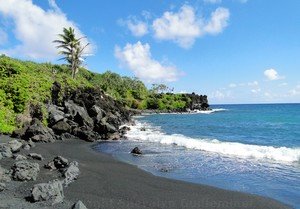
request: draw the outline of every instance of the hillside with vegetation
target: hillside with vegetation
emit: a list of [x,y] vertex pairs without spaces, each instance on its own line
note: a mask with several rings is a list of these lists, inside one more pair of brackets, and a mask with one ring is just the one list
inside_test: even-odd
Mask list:
[[167,111],[182,111],[190,106],[191,102],[191,98],[185,94],[161,93],[168,90],[166,86],[162,85],[153,85],[153,88],[148,90],[143,82],[136,78],[125,77],[109,71],[101,74],[91,72],[84,68],[80,68],[76,75],[76,79],[72,79],[70,70],[68,66],[48,63],[37,63],[29,61],[23,61],[2,55],[0,57],[0,133],[10,133],[17,128],[23,126],[22,121],[30,114],[30,110],[35,106],[40,106],[44,114],[43,123],[47,125],[47,113],[45,105],[51,101],[51,89],[54,82],[56,81],[61,84],[60,98],[62,99],[63,95],[79,88],[99,88],[115,99],[119,101],[128,108],[138,109],[143,110],[147,109]]

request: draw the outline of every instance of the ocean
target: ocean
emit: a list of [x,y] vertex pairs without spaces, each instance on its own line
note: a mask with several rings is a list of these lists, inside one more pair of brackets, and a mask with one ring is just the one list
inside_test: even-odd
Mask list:
[[[262,104],[252,105],[214,105],[212,111],[189,114],[155,114],[135,117],[136,124],[126,135],[129,140],[101,143],[95,146],[96,150],[110,154],[116,158],[125,162],[136,165],[140,168],[159,176],[196,183],[214,186],[221,188],[261,195],[275,199],[300,209],[300,104]],[[129,153],[137,145],[143,153],[141,156],[134,156]],[[145,127],[145,131],[140,129]]]

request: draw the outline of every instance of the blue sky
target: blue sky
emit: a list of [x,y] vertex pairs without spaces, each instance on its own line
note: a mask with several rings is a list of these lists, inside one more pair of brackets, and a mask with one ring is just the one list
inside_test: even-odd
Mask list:
[[86,36],[91,45],[87,52],[94,55],[87,58],[86,65],[88,69],[100,73],[109,70],[128,76],[137,76],[149,85],[153,83],[166,83],[169,87],[174,87],[176,92],[195,92],[208,95],[211,103],[249,103],[300,102],[300,1],[296,0],[199,0],[195,1],[143,0],[113,0],[107,1],[85,0],[70,1],[64,0],[0,0],[0,52],[15,57],[28,60],[57,62],[58,58],[55,47],[51,41],[60,33],[63,27],[73,26],[79,36]]

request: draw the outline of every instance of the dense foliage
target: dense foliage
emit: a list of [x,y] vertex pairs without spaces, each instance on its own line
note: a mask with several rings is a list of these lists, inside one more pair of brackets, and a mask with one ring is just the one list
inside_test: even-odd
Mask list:
[[27,117],[30,116],[30,107],[34,105],[39,106],[45,111],[43,123],[47,123],[47,113],[45,110],[45,104],[51,100],[51,88],[54,81],[58,81],[62,86],[61,96],[71,90],[81,87],[99,87],[116,99],[123,102],[123,104],[130,108],[141,109],[148,109],[171,110],[184,108],[189,101],[189,98],[182,94],[161,93],[167,88],[165,86],[154,85],[152,89],[148,90],[144,84],[136,78],[124,77],[109,71],[102,74],[93,73],[83,68],[79,69],[76,79],[72,79],[70,70],[67,65],[59,65],[47,63],[36,63],[28,61],[22,61],[2,55],[0,57],[0,133],[11,133],[17,126],[22,126]]

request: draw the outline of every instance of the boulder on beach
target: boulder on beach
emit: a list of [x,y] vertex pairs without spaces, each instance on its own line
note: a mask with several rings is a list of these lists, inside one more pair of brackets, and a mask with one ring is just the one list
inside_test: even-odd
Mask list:
[[83,203],[83,202],[79,200],[79,201],[72,206],[72,209],[87,209],[87,208]]
[[71,183],[77,179],[80,173],[78,165],[78,162],[74,161],[72,162],[71,162],[69,166],[65,169],[63,173],[63,177],[65,177],[64,181],[63,182],[64,186],[66,186]]
[[44,159],[41,154],[33,153],[29,153],[28,156],[29,157],[36,160],[40,160],[40,161]]
[[1,164],[0,166],[0,182],[3,182],[1,183],[6,182],[10,182],[11,180],[10,176],[10,172],[7,170],[1,167]]
[[32,187],[31,195],[32,201],[36,202],[43,201],[50,201],[52,205],[55,204],[62,202],[63,202],[64,196],[62,182],[58,180],[54,180],[47,183],[42,183],[34,185],[33,189]]
[[16,161],[27,160],[27,157],[23,155],[19,154],[15,154],[13,157]]
[[23,145],[22,143],[17,140],[11,140],[13,141],[9,141],[7,144],[11,149],[11,150],[13,153],[18,152],[19,152]]
[[71,131],[71,126],[65,121],[61,121],[57,122],[54,126],[53,124],[52,129],[55,133],[61,135],[59,134],[66,133],[70,133]]
[[39,164],[29,162],[25,160],[23,161],[19,161],[15,163],[12,167],[12,172],[13,170],[12,176],[14,180],[19,181],[23,181],[36,180],[40,170],[39,168]]
[[44,166],[45,168],[53,170],[58,169],[63,169],[67,167],[68,167],[69,163],[67,159],[61,156],[59,156],[55,157],[52,161],[49,162],[45,165]]
[[51,142],[55,141],[56,138],[52,129],[49,128],[44,126],[41,121],[35,118],[34,118],[31,123],[31,124],[27,129],[24,135],[22,136],[21,137],[26,140],[32,139],[31,140],[34,142]]
[[9,145],[4,143],[2,144],[0,144],[0,159],[5,158],[10,158],[14,155],[13,154]]
[[131,152],[132,154],[137,155],[141,155],[142,153],[142,151],[137,147],[135,147]]

